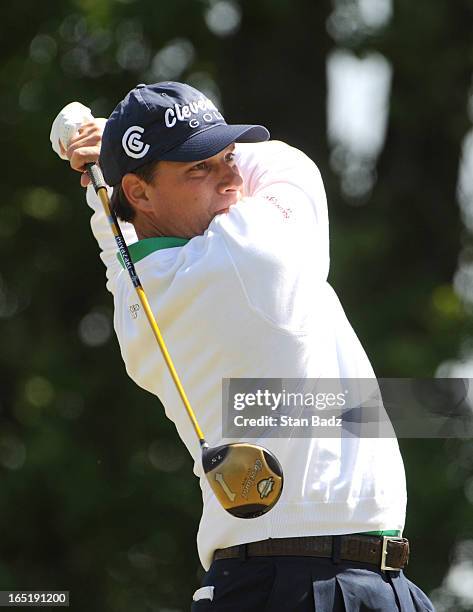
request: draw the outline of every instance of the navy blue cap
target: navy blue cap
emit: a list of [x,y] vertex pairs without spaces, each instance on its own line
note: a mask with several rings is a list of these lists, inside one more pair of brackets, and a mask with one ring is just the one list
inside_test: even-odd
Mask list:
[[228,125],[216,107],[205,95],[189,85],[175,82],[162,82],[150,85],[139,84],[118,104],[106,123],[102,139],[100,159],[99,161],[106,183],[111,186],[117,185],[123,176],[152,161],[164,160],[171,161],[200,161],[215,155],[234,142],[257,142],[269,140],[269,132],[265,127],[257,125]]

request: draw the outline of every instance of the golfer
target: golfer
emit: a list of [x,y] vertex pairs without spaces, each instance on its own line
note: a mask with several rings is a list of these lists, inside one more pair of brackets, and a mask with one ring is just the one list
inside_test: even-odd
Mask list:
[[[271,141],[264,126],[227,124],[218,109],[204,94],[182,83],[166,82],[135,87],[118,105],[106,123],[102,136],[99,122],[84,124],[66,151],[73,169],[83,172],[85,163],[99,161],[107,184],[113,188],[112,203],[140,277],[190,401],[211,447],[222,443],[222,378],[342,379],[374,378],[373,369],[327,279],[329,268],[329,239],[325,191],[316,165],[300,151],[279,141]],[[194,592],[192,611],[321,612],[366,610],[418,612],[434,609],[425,594],[404,576],[409,542],[401,537],[405,519],[406,497],[404,470],[396,438],[265,437],[264,444],[280,460],[286,478],[281,498],[271,511],[250,521],[231,516],[219,505],[201,469],[201,449],[121,261],[100,201],[89,186],[86,199],[93,210],[91,226],[99,245],[115,307],[114,324],[128,374],[142,387],[158,396],[193,458],[203,493],[203,512],[197,540],[200,559],[206,571],[202,586]],[[297,117],[297,98],[291,111]]]

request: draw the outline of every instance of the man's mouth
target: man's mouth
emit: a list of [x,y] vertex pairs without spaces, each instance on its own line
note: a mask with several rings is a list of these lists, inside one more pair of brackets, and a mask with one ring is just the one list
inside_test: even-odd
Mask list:
[[229,211],[229,208],[234,205],[238,202],[238,199],[236,197],[235,200],[229,203],[225,206],[224,206],[220,209],[218,209],[215,213],[215,215],[226,213],[230,212]]
[[241,193],[239,191],[233,196],[235,197],[225,198],[227,200],[227,204],[221,208],[214,212],[214,216],[221,214],[227,213],[229,212],[229,208],[235,204],[239,201],[241,197]]

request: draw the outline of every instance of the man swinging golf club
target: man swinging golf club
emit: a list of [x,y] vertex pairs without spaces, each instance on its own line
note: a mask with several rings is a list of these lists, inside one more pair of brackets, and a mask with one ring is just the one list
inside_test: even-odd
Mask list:
[[[327,279],[329,265],[327,208],[323,185],[317,167],[301,152],[281,142],[268,141],[268,131],[261,126],[227,125],[219,111],[201,92],[181,83],[168,82],[136,86],[113,111],[102,134],[99,123],[87,121],[68,142],[61,142],[61,122],[53,124],[51,139],[56,151],[68,157],[73,168],[80,171],[98,160],[106,182],[113,189],[112,208],[122,221],[122,231],[138,273],[200,425],[211,445],[222,445],[222,379],[323,379],[374,378],[373,370]],[[127,371],[138,384],[159,397],[192,456],[203,493],[203,512],[198,535],[199,558],[207,571],[202,586],[194,595],[193,610],[309,611],[362,610],[433,610],[426,596],[403,575],[409,544],[401,536],[405,518],[406,492],[403,466],[396,439],[264,437],[268,463],[264,468],[278,476],[274,456],[281,462],[285,479],[282,494],[270,512],[256,511],[250,521],[223,509],[222,498],[236,493],[221,474],[222,499],[214,495],[201,460],[200,438],[182,407],[182,400],[151,335],[148,320],[120,259],[102,204],[90,187],[86,199],[94,212],[91,223],[107,270],[107,287],[115,298],[115,327]],[[268,478],[259,489],[269,496],[271,488]],[[225,460],[217,453],[211,457],[217,462]]]

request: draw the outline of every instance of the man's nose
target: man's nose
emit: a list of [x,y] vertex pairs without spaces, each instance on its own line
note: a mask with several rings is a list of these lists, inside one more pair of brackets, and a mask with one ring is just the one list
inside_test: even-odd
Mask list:
[[223,169],[221,178],[219,182],[218,189],[219,193],[223,194],[230,191],[236,191],[240,189],[243,183],[243,180],[236,165],[225,164]]

